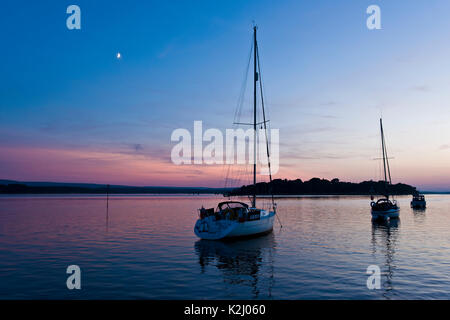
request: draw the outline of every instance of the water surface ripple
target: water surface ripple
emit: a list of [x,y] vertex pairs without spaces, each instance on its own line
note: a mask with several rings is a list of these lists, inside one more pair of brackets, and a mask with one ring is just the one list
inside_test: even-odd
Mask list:
[[[107,216],[105,198],[100,196],[21,196],[0,198],[0,299],[450,299],[450,195],[427,195],[428,207],[425,211],[412,210],[409,206],[410,197],[400,197],[401,212],[399,221],[381,224],[371,222],[368,197],[304,197],[277,199],[279,215],[284,226],[276,225],[273,233],[255,239],[227,242],[201,241],[193,234],[193,226],[197,217],[196,209],[201,206],[213,206],[224,198],[208,196],[111,196]],[[68,290],[66,286],[66,267],[73,264],[79,265],[82,271],[82,290]],[[379,265],[381,273],[381,290],[369,290],[366,286],[368,265]]]

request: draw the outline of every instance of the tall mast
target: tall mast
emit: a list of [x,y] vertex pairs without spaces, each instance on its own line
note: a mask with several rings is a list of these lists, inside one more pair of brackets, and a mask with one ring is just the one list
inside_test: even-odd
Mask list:
[[258,79],[257,66],[257,42],[256,35],[257,27],[255,26],[253,27],[254,33],[254,46],[253,44],[254,50],[254,122],[253,120],[254,138],[253,143],[254,149],[254,153],[253,176],[253,186],[254,184],[253,190],[253,194],[252,207],[256,207],[256,142],[257,134],[256,136],[256,131],[257,121],[256,117],[257,99],[256,101],[257,93],[257,83]]
[[383,160],[384,172],[384,181],[387,183],[386,163],[385,149],[384,134],[383,129],[382,120],[380,117],[380,127],[381,133],[382,151]]
[[382,119],[380,117],[380,124],[381,134],[382,146],[383,158],[384,174],[386,197],[389,197],[388,190],[388,184],[391,184],[391,177],[389,165],[386,145],[384,135],[383,127],[382,123]]

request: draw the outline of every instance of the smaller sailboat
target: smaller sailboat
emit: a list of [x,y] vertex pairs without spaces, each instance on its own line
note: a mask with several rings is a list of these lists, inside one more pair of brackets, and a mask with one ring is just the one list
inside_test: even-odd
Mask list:
[[421,194],[414,194],[411,203],[411,207],[415,209],[425,209],[426,207],[426,203],[425,196]]
[[371,210],[372,218],[375,220],[381,219],[385,220],[393,218],[398,218],[400,209],[399,206],[392,196],[390,198],[389,191],[389,187],[392,183],[391,180],[391,176],[385,141],[382,120],[380,117],[381,142],[382,148],[382,156],[384,172],[384,191],[383,198],[378,199],[376,202],[372,201],[371,204]]

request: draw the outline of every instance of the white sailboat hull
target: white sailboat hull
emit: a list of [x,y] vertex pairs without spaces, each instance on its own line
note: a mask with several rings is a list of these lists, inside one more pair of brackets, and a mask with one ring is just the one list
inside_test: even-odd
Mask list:
[[400,210],[400,208],[395,208],[397,209],[393,209],[382,211],[378,211],[372,210],[371,212],[373,220],[374,219],[384,219],[399,218]]
[[273,225],[275,217],[275,212],[270,212],[266,215],[261,217],[260,219],[256,220],[240,222],[235,220],[220,220],[216,221],[214,217],[209,217],[202,219],[198,219],[193,230],[197,236],[202,239],[213,240],[217,240],[229,238],[252,236],[269,232],[273,229]]

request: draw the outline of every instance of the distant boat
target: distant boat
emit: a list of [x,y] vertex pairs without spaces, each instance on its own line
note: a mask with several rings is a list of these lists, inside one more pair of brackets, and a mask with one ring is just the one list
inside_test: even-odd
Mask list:
[[384,175],[385,188],[383,198],[378,199],[377,202],[371,201],[371,213],[373,219],[381,219],[385,220],[393,218],[398,218],[400,209],[399,206],[392,196],[390,200],[389,190],[389,186],[392,184],[388,158],[383,128],[382,120],[380,117],[381,143],[382,147]]
[[417,209],[425,209],[426,207],[426,203],[425,196],[421,194],[416,194],[412,196],[414,197],[413,198],[411,202],[411,207]]
[[[260,69],[258,48],[256,34],[257,29],[255,25],[253,28],[253,60],[254,64],[253,93],[253,121],[252,125],[254,130],[254,143],[253,182],[254,188],[250,206],[246,203],[235,201],[227,201],[219,203],[216,209],[212,208],[207,209],[202,207],[199,211],[199,218],[196,222],[194,229],[195,234],[202,239],[217,240],[236,237],[253,236],[267,233],[272,231],[276,212],[276,205],[272,196],[272,207],[273,211],[269,211],[262,209],[256,207],[256,151],[257,125],[263,125],[265,130],[267,130],[266,123],[261,83],[260,82],[261,103],[263,119],[263,123],[257,123],[257,84],[260,79]],[[269,149],[267,145],[267,153],[270,182],[272,179],[270,168],[270,158]],[[266,145],[268,143],[266,138]]]

